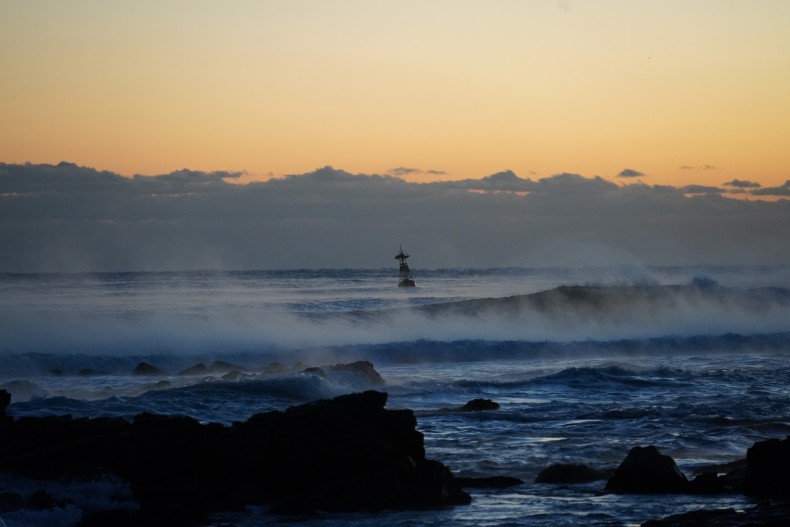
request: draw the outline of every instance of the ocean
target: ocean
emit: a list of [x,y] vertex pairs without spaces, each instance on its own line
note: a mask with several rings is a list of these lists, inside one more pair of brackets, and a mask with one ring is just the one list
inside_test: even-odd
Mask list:
[[[0,387],[13,394],[8,413],[14,417],[52,415],[132,417],[141,412],[190,415],[201,421],[228,424],[261,412],[373,388],[389,393],[387,408],[413,408],[430,458],[444,462],[457,476],[516,476],[526,483],[503,490],[470,490],[473,504],[437,510],[326,515],[300,518],[273,517],[264,507],[216,515],[208,525],[250,527],[266,525],[473,525],[478,526],[639,525],[647,520],[703,507],[747,508],[754,502],[740,495],[686,496],[638,496],[603,494],[604,481],[575,485],[533,484],[538,472],[554,463],[583,463],[596,468],[615,468],[633,446],[654,445],[674,459],[689,478],[704,468],[741,459],[754,441],[790,435],[790,267],[626,267],[467,269],[412,270],[418,287],[399,289],[393,269],[150,272],[62,274],[0,274]],[[52,510],[0,509],[0,526],[75,525],[84,511],[99,507],[134,508],[133,499],[123,482],[110,478],[92,482],[47,482],[49,492],[67,505]],[[367,378],[341,371],[318,375],[303,368],[357,361],[370,360],[386,384],[372,387]],[[501,408],[482,412],[446,412],[476,398],[492,399]],[[22,493],[42,484],[0,475],[0,488]],[[158,367],[164,375],[131,375],[141,361]],[[216,367],[203,375],[179,374],[198,363]]]

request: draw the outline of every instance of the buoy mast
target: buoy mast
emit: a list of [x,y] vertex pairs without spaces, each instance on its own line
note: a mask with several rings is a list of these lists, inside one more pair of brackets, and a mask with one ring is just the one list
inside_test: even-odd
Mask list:
[[409,267],[406,261],[409,258],[409,254],[405,253],[401,246],[399,252],[394,258],[400,262],[399,269],[399,275],[400,277],[398,285],[400,287],[414,287],[416,284],[411,276]]

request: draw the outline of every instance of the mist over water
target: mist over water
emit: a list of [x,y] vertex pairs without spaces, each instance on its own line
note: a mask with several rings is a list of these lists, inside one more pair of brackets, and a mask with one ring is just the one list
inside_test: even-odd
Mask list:
[[[781,333],[789,330],[790,300],[781,289],[789,283],[787,268],[720,268],[692,269],[585,268],[556,269],[435,270],[420,273],[418,287],[412,290],[395,288],[391,270],[352,270],[249,272],[125,273],[29,275],[0,275],[0,351],[7,353],[85,354],[114,356],[171,354],[192,355],[246,353],[280,355],[298,350],[327,350],[331,347],[418,341],[449,342],[463,340],[548,342],[604,341],[704,335]],[[599,287],[606,297],[554,295],[535,303],[530,295],[560,286],[585,285]],[[698,286],[659,293],[650,287],[669,284]]]

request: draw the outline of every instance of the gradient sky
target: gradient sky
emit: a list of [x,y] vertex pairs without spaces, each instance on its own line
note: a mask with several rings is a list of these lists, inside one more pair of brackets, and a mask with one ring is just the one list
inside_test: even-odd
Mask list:
[[790,3],[786,0],[594,0],[504,0],[388,1],[366,0],[209,1],[3,0],[0,5],[0,162],[57,163],[64,160],[126,175],[167,173],[177,169],[246,171],[250,179],[304,173],[327,164],[354,173],[383,174],[399,167],[417,169],[407,176],[413,181],[478,178],[504,170],[532,178],[567,172],[613,179],[625,168],[642,174],[646,184],[720,184],[737,178],[775,187],[790,178]]

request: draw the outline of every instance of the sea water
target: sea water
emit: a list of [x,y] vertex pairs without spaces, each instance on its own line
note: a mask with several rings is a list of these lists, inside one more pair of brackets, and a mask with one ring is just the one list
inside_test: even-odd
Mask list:
[[[703,507],[749,507],[752,502],[741,496],[627,496],[602,493],[605,481],[576,485],[533,484],[539,471],[554,463],[583,463],[598,468],[615,468],[633,446],[652,444],[673,457],[689,478],[704,468],[741,459],[754,441],[790,435],[790,267],[630,268],[552,269],[445,269],[414,272],[417,288],[399,288],[393,270],[338,270],[0,275],[0,387],[12,393],[11,415],[121,416],[129,419],[142,411],[189,415],[205,422],[233,423],[257,413],[374,387],[389,392],[388,408],[413,408],[430,458],[440,460],[460,476],[515,476],[526,483],[506,490],[472,490],[473,504],[440,510],[326,515],[298,519],[274,517],[263,508],[215,516],[213,525],[259,526],[297,522],[307,525],[638,525],[649,519]],[[50,494],[69,501],[67,507],[50,511],[9,510],[0,514],[8,525],[73,525],[85,510],[101,506],[135,507],[127,487],[110,478],[95,482],[48,483]],[[371,360],[386,384],[372,387],[367,379],[351,374],[316,375],[302,372],[304,365],[319,366],[358,360]],[[540,304],[515,301],[563,286],[586,286],[606,296],[606,302],[585,296]],[[192,364],[225,361],[255,373],[274,362],[283,366],[279,373],[177,375]],[[499,410],[473,413],[445,412],[475,398],[490,398],[501,405]],[[131,371],[142,361],[166,371],[164,376],[132,376]],[[33,483],[3,475],[0,487],[24,493]],[[675,288],[667,299],[651,300],[664,286]]]

